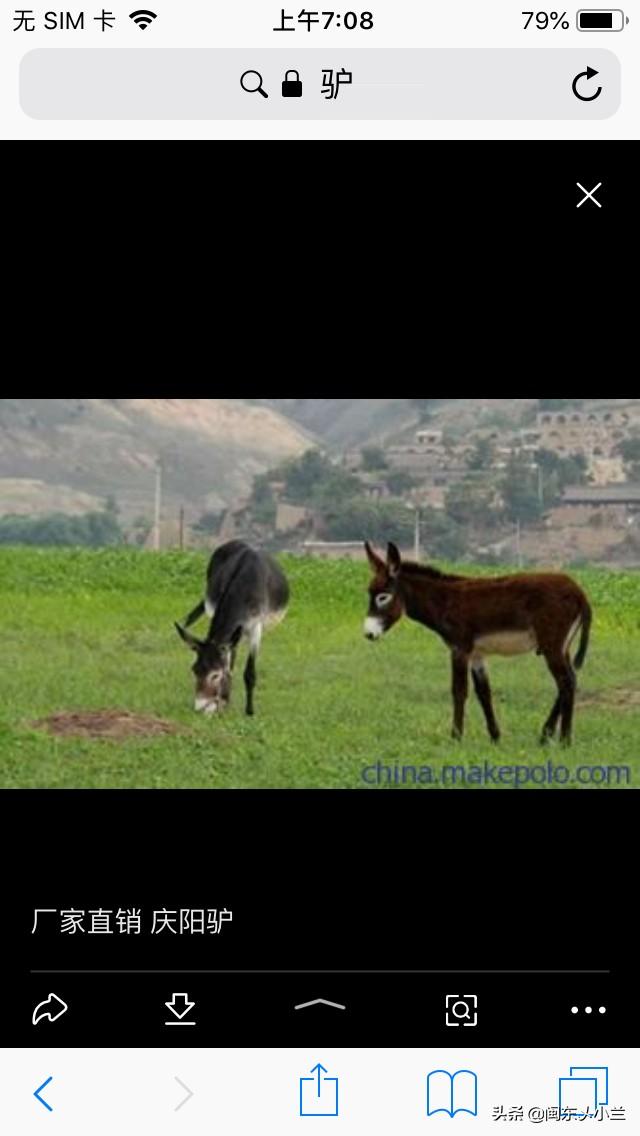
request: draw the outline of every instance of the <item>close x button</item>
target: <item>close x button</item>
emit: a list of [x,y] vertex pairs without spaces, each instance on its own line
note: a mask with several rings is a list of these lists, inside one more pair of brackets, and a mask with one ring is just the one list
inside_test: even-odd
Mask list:
[[596,195],[603,187],[603,182],[597,183],[593,188],[589,190],[582,183],[578,182],[576,183],[579,199],[576,207],[579,209],[586,205],[591,204],[599,209],[604,208]]

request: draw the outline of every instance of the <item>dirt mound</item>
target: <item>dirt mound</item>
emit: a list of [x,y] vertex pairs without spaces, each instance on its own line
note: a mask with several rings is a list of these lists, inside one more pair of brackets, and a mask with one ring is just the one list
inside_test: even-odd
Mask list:
[[631,688],[615,688],[598,694],[586,695],[580,699],[582,706],[606,707],[611,708],[628,709],[640,707],[640,690]]
[[60,713],[34,723],[35,728],[42,729],[57,737],[92,739],[123,740],[134,738],[148,738],[177,734],[177,728],[174,724],[149,716],[138,715],[124,711],[110,710],[90,712]]

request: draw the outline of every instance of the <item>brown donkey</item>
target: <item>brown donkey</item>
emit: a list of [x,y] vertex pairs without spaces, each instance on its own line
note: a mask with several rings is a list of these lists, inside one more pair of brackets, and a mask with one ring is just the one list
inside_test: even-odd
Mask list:
[[[583,666],[589,649],[593,614],[585,593],[571,578],[560,574],[523,574],[487,579],[447,575],[434,568],[404,561],[396,545],[389,544],[386,562],[367,542],[366,551],[375,576],[370,585],[370,608],[365,624],[365,637],[377,641],[405,615],[438,634],[451,651],[453,668],[454,740],[463,739],[470,667],[475,689],[485,715],[491,739],[497,743],[502,735],[494,712],[491,688],[485,663],[486,655],[518,656],[534,651],[544,657],[558,688],[557,700],[544,727],[541,741],[544,746],[553,738],[560,722],[562,744],[571,745],[577,681],[575,672]],[[570,650],[580,630],[581,640],[577,656],[572,663]]]

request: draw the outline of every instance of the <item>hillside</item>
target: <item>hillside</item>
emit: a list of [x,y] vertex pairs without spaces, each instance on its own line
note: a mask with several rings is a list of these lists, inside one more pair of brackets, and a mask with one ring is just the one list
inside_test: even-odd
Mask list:
[[[268,406],[287,416],[321,438],[327,445],[338,451],[372,442],[394,440],[413,431],[419,416],[412,399],[262,399],[245,401]],[[501,398],[495,399],[467,398],[433,399],[432,413],[437,427],[458,433],[495,421],[516,424],[525,412],[536,408],[538,399]],[[626,399],[585,400],[588,406],[620,405],[639,401]]]
[[[101,507],[107,496],[115,497],[126,519],[151,514],[156,463],[161,458],[165,474],[165,499],[168,509],[186,503],[192,518],[207,510],[217,510],[245,496],[255,475],[320,443],[336,454],[374,442],[407,442],[412,438],[420,415],[411,399],[0,399],[0,513],[82,512]],[[524,411],[535,408],[536,399],[434,399],[433,424],[457,436],[485,423],[518,424]],[[590,400],[620,404],[631,400]]]
[[[389,399],[274,399],[250,400],[268,406],[289,417],[317,435],[332,448],[341,450],[372,442],[388,441],[414,429],[419,420],[419,413],[411,399]],[[497,412],[508,417],[520,415],[534,400],[482,399],[435,399],[432,413],[443,426],[477,425],[478,414]]]
[[375,440],[381,440],[416,421],[416,412],[409,399],[264,399],[252,401],[269,406],[292,419],[336,449],[341,449]]
[[0,404],[0,512],[44,512],[54,509],[82,512],[113,494],[126,515],[149,512],[157,460],[163,460],[167,504],[185,502],[194,509],[216,509],[247,492],[255,475],[286,458],[303,452],[311,442],[301,426],[279,415],[273,408],[246,405],[243,400],[203,399],[1,399]]

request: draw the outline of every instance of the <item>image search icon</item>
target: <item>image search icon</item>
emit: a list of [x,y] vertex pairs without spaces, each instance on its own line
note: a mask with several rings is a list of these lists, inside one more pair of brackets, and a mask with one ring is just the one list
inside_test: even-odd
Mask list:
[[447,995],[446,1002],[446,1024],[448,1028],[476,1028],[478,1024],[478,997],[474,995]]

